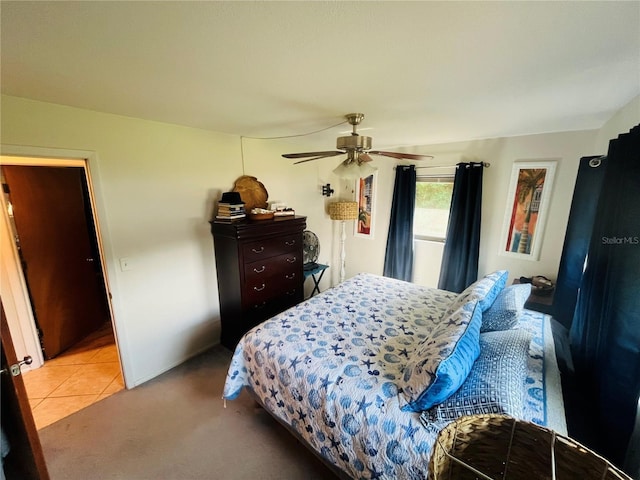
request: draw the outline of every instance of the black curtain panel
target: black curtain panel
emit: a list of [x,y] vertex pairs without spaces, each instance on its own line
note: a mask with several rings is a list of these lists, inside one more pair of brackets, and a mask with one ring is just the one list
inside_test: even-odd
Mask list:
[[415,206],[416,180],[416,172],[414,164],[409,166],[397,166],[391,210],[390,221],[384,264],[383,275],[389,277],[407,281],[411,281],[413,272],[413,222]]
[[459,293],[472,283],[477,280],[480,236],[482,193],[483,163],[459,163],[456,168],[449,221],[447,231],[438,288]]
[[583,385],[587,385],[591,404],[590,419],[598,430],[596,449],[615,463],[621,466],[634,424],[640,391],[640,125],[610,142],[605,173],[588,251],[587,262],[578,296],[577,305],[570,333],[572,351],[576,372]]
[[577,300],[578,291],[582,280],[585,260],[588,252],[607,161],[606,157],[601,156],[581,157],[577,176],[557,279],[554,296],[553,311],[553,317],[567,329],[571,327]]

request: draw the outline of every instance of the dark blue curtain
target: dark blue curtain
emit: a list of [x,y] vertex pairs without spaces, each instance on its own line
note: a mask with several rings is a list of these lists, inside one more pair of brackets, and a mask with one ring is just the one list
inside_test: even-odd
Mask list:
[[389,230],[387,241],[383,273],[385,276],[407,281],[412,281],[413,259],[413,222],[415,206],[416,180],[416,172],[414,164],[409,166],[397,166],[391,210]]
[[472,163],[458,163],[454,180],[453,194],[439,281],[438,288],[458,293],[477,280],[480,236],[482,196],[483,163]]
[[571,327],[577,300],[578,291],[582,280],[585,260],[588,252],[607,161],[606,157],[593,156],[581,158],[577,175],[563,248],[554,295],[553,312],[553,317],[567,329]]
[[610,142],[606,169],[587,257],[587,263],[578,297],[576,309],[570,333],[572,351],[576,373],[583,385],[587,385],[591,403],[590,419],[598,430],[595,448],[615,463],[622,464],[627,445],[633,428],[640,388],[640,125]]

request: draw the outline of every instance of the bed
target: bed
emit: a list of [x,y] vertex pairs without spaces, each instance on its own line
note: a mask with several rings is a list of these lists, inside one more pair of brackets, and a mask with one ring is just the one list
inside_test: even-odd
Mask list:
[[506,286],[508,271],[496,271],[484,277],[459,294],[365,273],[358,275],[271,318],[246,333],[235,349],[225,383],[223,399],[234,400],[245,388],[269,412],[342,478],[426,479],[430,454],[438,432],[458,416],[485,413],[503,413],[566,433],[561,391],[549,316],[521,308],[528,295],[527,286]]

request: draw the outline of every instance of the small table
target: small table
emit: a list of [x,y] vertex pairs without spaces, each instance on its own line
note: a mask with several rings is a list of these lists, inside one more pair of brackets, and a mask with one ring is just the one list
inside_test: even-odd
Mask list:
[[[321,280],[325,270],[329,268],[329,265],[318,264],[312,269],[304,270],[304,274],[305,280],[310,276],[314,282],[314,286],[310,295],[309,298],[315,294],[320,292],[319,283]],[[319,276],[315,276],[319,274]]]
[[[546,295],[538,295],[532,292],[526,302],[524,307],[528,309],[537,311],[546,314],[552,315],[553,302],[555,290]],[[513,284],[520,284],[519,278],[513,280]]]

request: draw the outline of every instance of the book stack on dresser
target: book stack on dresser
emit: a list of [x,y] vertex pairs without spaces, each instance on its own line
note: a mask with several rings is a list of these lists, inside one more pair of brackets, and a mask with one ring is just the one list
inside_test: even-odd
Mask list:
[[223,194],[218,206],[216,217],[216,221],[232,221],[244,219],[246,216],[245,207],[244,203],[237,192],[228,192]]

